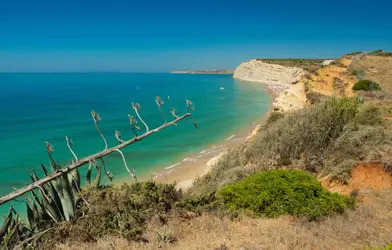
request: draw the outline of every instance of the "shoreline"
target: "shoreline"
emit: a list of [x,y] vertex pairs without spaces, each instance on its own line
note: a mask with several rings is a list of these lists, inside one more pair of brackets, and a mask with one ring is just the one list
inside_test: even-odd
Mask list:
[[[238,130],[233,134],[228,136],[224,140],[220,140],[207,146],[207,148],[197,153],[187,154],[183,160],[169,166],[161,168],[150,174],[149,179],[147,175],[142,175],[142,180],[152,180],[158,183],[176,183],[177,188],[180,188],[184,190],[192,186],[194,179],[205,175],[227,151],[237,147],[253,138],[261,128],[261,126],[269,116],[269,115],[273,110],[273,103],[278,98],[279,94],[276,89],[272,88],[266,84],[263,84],[271,98],[270,101],[270,108],[262,115],[245,127]],[[256,84],[261,84],[258,82],[250,82]]]

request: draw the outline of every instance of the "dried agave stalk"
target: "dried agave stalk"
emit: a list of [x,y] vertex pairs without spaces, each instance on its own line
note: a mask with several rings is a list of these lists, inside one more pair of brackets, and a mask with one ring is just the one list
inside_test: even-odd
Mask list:
[[124,143],[125,141],[121,139],[121,133],[117,130],[115,130],[114,133],[115,133],[115,137],[118,141],[120,143]]
[[146,128],[146,132],[150,131],[149,130],[148,126],[147,125],[144,121],[140,116],[138,111],[141,107],[140,104],[136,103],[132,103],[132,106],[140,121],[143,123]]
[[166,116],[165,115],[161,108],[161,105],[165,104],[164,103],[162,99],[158,96],[156,96],[156,103],[160,112],[163,117],[165,122],[164,124],[168,123],[167,122]]
[[[100,129],[98,124],[101,119],[95,111],[91,112],[96,128],[104,141],[105,145],[105,150],[99,152],[80,159],[78,159],[72,148],[72,141],[66,137],[67,145],[76,161],[72,161],[72,164],[68,165],[64,168],[60,168],[60,163],[55,161],[52,156],[53,149],[52,145],[46,142],[46,147],[53,172],[49,174],[45,167],[41,165],[46,176],[41,179],[34,177],[33,183],[12,192],[0,198],[0,205],[3,204],[37,188],[40,190],[42,198],[42,205],[47,208],[47,212],[52,217],[54,221],[59,221],[64,218],[64,214],[59,213],[60,204],[59,200],[64,199],[69,200],[74,198],[68,194],[80,191],[80,186],[76,185],[75,190],[73,187],[75,183],[80,183],[80,177],[76,171],[79,167],[89,163],[89,169],[86,176],[87,182],[91,182],[91,172],[92,162],[105,156],[117,151],[121,154],[126,169],[135,180],[137,179],[134,170],[130,170],[126,164],[125,158],[120,149],[137,142],[169,126],[173,125],[191,115],[190,109],[194,109],[193,102],[186,100],[188,113],[178,117],[174,108],[171,113],[176,119],[162,125],[150,131],[146,123],[141,118],[138,112],[140,105],[132,103],[133,109],[146,128],[146,132],[138,137],[136,129],[139,129],[136,119],[129,115],[130,124],[135,136],[134,138],[126,141],[122,140],[118,132],[116,137],[121,140],[119,145],[109,148],[107,142]],[[105,174],[112,180],[112,174],[106,170],[104,165]],[[158,106],[164,104],[157,97],[156,101]],[[72,218],[72,210],[69,209],[67,217]],[[100,167],[96,166],[96,170],[100,171]],[[68,189],[70,187],[71,192]],[[196,127],[197,125],[194,121]]]
[[124,165],[129,174],[132,176],[135,181],[137,181],[137,176],[136,178],[135,172],[132,168],[132,170],[129,169],[127,165],[126,160],[121,150],[117,149],[115,150],[118,151],[120,153],[123,160]]
[[75,161],[78,161],[78,159],[76,155],[72,149],[72,147],[73,141],[68,138],[68,136],[65,137],[67,144],[67,146],[71,153],[75,159]]
[[128,114],[129,122],[130,120],[130,125],[132,130],[135,135],[136,138],[138,135],[136,130],[140,130],[140,126],[139,128],[137,120],[132,116],[132,115]]
[[105,148],[104,151],[107,150],[108,146],[107,142],[103,134],[100,129],[98,124],[101,120],[101,118],[98,113],[96,113],[93,109],[91,113],[96,127],[96,129],[97,129],[105,144]]

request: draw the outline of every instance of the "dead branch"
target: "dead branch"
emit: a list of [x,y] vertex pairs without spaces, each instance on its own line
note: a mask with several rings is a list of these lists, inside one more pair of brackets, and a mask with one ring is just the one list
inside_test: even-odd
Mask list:
[[174,125],[181,120],[192,115],[188,112],[182,116],[172,121],[162,125],[152,130],[149,130],[143,134],[118,145],[104,150],[95,154],[85,157],[61,169],[56,170],[51,174],[24,187],[14,191],[0,198],[0,205],[1,205],[11,200],[35,189],[59,177],[68,173],[73,170],[78,168],[88,163],[94,159],[100,158],[110,154],[129,145],[139,141],[172,125]]

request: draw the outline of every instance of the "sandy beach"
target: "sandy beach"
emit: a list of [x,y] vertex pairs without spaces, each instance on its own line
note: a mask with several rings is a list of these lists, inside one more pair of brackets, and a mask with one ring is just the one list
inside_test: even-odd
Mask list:
[[[261,125],[269,115],[272,110],[272,104],[279,94],[270,88],[266,88],[271,96],[270,109],[265,114],[258,118],[251,124],[244,129],[238,130],[234,134],[230,135],[222,141],[217,142],[208,146],[206,149],[194,154],[188,155],[181,161],[170,166],[164,167],[160,172],[159,170],[151,174],[150,179],[160,183],[171,183],[176,182],[178,188],[186,189],[191,186],[195,178],[200,177],[207,173],[219,159],[223,155],[227,153],[229,149],[234,148],[251,139],[258,132],[261,127]],[[253,83],[257,85],[261,83]]]

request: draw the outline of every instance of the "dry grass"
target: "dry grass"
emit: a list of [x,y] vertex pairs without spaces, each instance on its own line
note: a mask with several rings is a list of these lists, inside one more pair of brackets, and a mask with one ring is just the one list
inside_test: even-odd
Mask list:
[[365,105],[358,109],[359,113],[356,117],[357,108],[354,100],[333,99],[296,112],[286,114],[271,125],[266,127],[248,144],[230,151],[216,165],[209,173],[196,180],[190,191],[197,195],[204,195],[218,190],[226,185],[240,180],[250,174],[268,169],[286,168],[303,169],[318,174],[328,175],[341,181],[347,181],[350,177],[351,170],[356,162],[374,162],[385,163],[392,162],[392,129],[385,121],[380,124],[384,111],[376,112]]
[[[329,218],[316,222],[311,222],[290,217],[281,217],[277,219],[262,219],[245,217],[237,220],[222,219],[208,214],[188,220],[173,220],[166,226],[150,225],[146,234],[149,243],[137,243],[118,238],[107,238],[99,239],[97,243],[83,244],[69,244],[58,246],[58,249],[141,249],[187,249],[191,250],[216,249],[222,245],[226,245],[228,249],[245,249],[249,250],[270,249],[329,249],[333,250],[342,249],[363,249],[367,247],[373,247],[382,246],[392,241],[392,209],[392,189],[379,191],[367,190],[361,191],[358,195],[364,202],[354,211],[350,211],[346,215]],[[156,237],[156,232],[166,230],[170,231],[177,240],[174,244],[160,243]]]
[[351,88],[356,81],[356,78],[350,74],[348,70],[349,66],[352,62],[352,58],[346,57],[342,57],[339,61],[339,65],[332,65],[321,68],[317,71],[317,74],[312,74],[308,77],[307,81],[311,91],[322,94],[328,96],[348,96],[346,97],[355,96]]
[[392,57],[368,56],[366,56],[359,60],[354,67],[359,68],[364,70],[366,79],[374,81],[380,85],[384,92],[392,93]]

